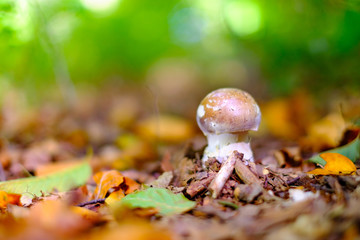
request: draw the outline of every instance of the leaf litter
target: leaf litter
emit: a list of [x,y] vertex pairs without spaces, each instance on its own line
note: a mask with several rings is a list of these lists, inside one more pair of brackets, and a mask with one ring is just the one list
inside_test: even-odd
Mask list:
[[[1,181],[0,186],[0,234],[8,239],[112,239],[116,238],[135,239],[353,239],[359,235],[358,220],[360,216],[360,194],[358,129],[333,114],[322,120],[313,115],[314,108],[309,113],[299,100],[303,93],[288,100],[278,100],[263,106],[270,126],[274,126],[267,137],[255,137],[253,143],[256,162],[248,164],[242,159],[242,153],[237,154],[229,165],[232,169],[223,186],[215,184],[222,165],[212,158],[202,167],[201,158],[205,143],[203,138],[196,135],[194,123],[184,118],[165,115],[153,116],[143,105],[143,96],[125,98],[123,94],[109,95],[110,101],[100,100],[91,100],[67,110],[58,107],[42,109],[32,114],[28,124],[24,121],[18,126],[5,122],[2,129],[4,136],[0,142]],[[87,163],[81,162],[90,145],[93,155]],[[284,129],[276,128],[277,120],[271,112],[278,112]],[[324,169],[327,174],[308,174]],[[127,113],[122,115],[119,106],[123,106]],[[23,202],[19,200],[25,193],[28,198]],[[156,124],[161,124],[160,132],[156,132]],[[309,134],[297,143],[293,140]],[[315,163],[322,165],[323,169],[316,169]],[[299,108],[291,109],[292,104],[298,104]],[[48,112],[49,117],[43,118],[44,112]],[[62,164],[75,159],[75,163]],[[343,160],[343,155],[352,161]],[[331,132],[324,134],[328,128]],[[124,106],[131,106],[131,110]]]

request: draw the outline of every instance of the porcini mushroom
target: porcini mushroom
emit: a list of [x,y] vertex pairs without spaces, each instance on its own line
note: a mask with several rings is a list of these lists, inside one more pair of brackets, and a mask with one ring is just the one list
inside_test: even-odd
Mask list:
[[208,140],[208,145],[205,150],[202,161],[204,165],[207,160],[211,157],[215,158],[221,163],[227,159],[232,154],[234,150],[244,154],[244,160],[249,161],[254,161],[253,154],[251,149],[248,135],[248,131],[257,131],[261,120],[261,113],[259,107],[256,102],[250,94],[239,89],[231,88],[222,88],[209,93],[201,102],[197,110],[197,122],[200,128]]

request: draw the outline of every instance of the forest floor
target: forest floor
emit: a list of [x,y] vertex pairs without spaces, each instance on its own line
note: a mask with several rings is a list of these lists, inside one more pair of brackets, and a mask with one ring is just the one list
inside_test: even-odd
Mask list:
[[[130,94],[126,95],[86,98],[70,108],[46,102],[38,108],[19,107],[18,100],[14,99],[3,105],[0,124],[1,133],[0,146],[0,239],[222,239],[360,239],[360,207],[359,130],[357,126],[339,118],[332,113],[311,124],[312,130],[299,141],[293,135],[296,129],[284,137],[282,130],[255,135],[252,139],[252,148],[255,155],[255,162],[246,162],[241,154],[234,153],[230,177],[225,179],[225,185],[216,191],[212,186],[222,166],[213,157],[203,166],[201,159],[206,142],[193,119],[149,112],[143,102]],[[289,128],[290,124],[282,119],[274,120],[267,113],[279,114],[279,109],[274,109],[274,103],[264,106],[264,115],[270,127],[277,124],[279,128]],[[332,150],[331,155],[322,155],[322,159],[316,154],[325,150]],[[343,159],[343,154],[351,159],[350,163]]]

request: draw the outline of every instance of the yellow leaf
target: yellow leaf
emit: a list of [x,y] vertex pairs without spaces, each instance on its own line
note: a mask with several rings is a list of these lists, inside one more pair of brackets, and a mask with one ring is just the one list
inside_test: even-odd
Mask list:
[[171,143],[178,143],[183,141],[193,136],[194,132],[193,126],[189,120],[179,117],[168,115],[160,115],[158,116],[154,116],[146,119],[140,122],[137,127],[137,131],[139,135],[152,142],[155,139],[162,142]]
[[356,170],[356,167],[352,161],[348,158],[341,154],[337,153],[324,153],[319,156],[324,159],[327,162],[323,169],[316,169],[308,172],[309,174],[320,175],[346,175],[355,174]]
[[118,201],[122,199],[125,195],[123,191],[123,190],[120,189],[120,190],[112,192],[106,199],[105,202],[106,204],[111,205],[113,203]]
[[320,151],[327,148],[333,148],[339,145],[340,142],[347,127],[347,124],[341,114],[337,113],[332,113],[315,122],[308,127],[307,132],[307,136],[301,140],[301,143],[304,147],[312,149],[314,151]]
[[0,208],[6,208],[8,203],[8,196],[6,192],[2,191],[0,191]]
[[143,139],[140,138],[140,137],[133,134],[122,134],[122,135],[118,137],[116,141],[117,145],[121,150],[120,158],[121,160],[126,159],[131,159],[136,162],[145,162],[150,160],[157,159],[155,150],[151,144]]

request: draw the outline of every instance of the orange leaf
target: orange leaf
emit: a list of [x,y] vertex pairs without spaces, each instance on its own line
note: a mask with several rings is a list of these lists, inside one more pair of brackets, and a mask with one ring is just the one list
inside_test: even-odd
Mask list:
[[21,195],[19,194],[8,193],[8,203],[11,204],[19,206],[23,206],[22,205],[20,201]]
[[324,159],[327,162],[323,169],[316,169],[309,172],[308,171],[309,174],[320,175],[346,175],[355,174],[356,170],[356,167],[352,161],[348,158],[341,154],[337,153],[324,153],[319,156]]
[[6,208],[8,204],[11,204],[21,206],[20,200],[21,196],[22,195],[18,194],[7,193],[4,191],[0,191],[0,208]]
[[125,183],[127,187],[126,192],[125,190],[125,194],[129,194],[135,191],[136,190],[140,189],[140,184],[130,178],[126,177],[124,177],[125,179]]
[[72,212],[77,214],[81,216],[85,219],[89,220],[93,222],[100,220],[101,215],[98,213],[82,207],[75,206],[71,206],[70,209]]
[[94,195],[95,199],[100,199],[105,197],[109,189],[116,187],[123,183],[124,179],[123,175],[119,172],[115,170],[109,170],[111,171],[100,172],[94,175],[94,180],[97,184],[96,189],[95,187]]

